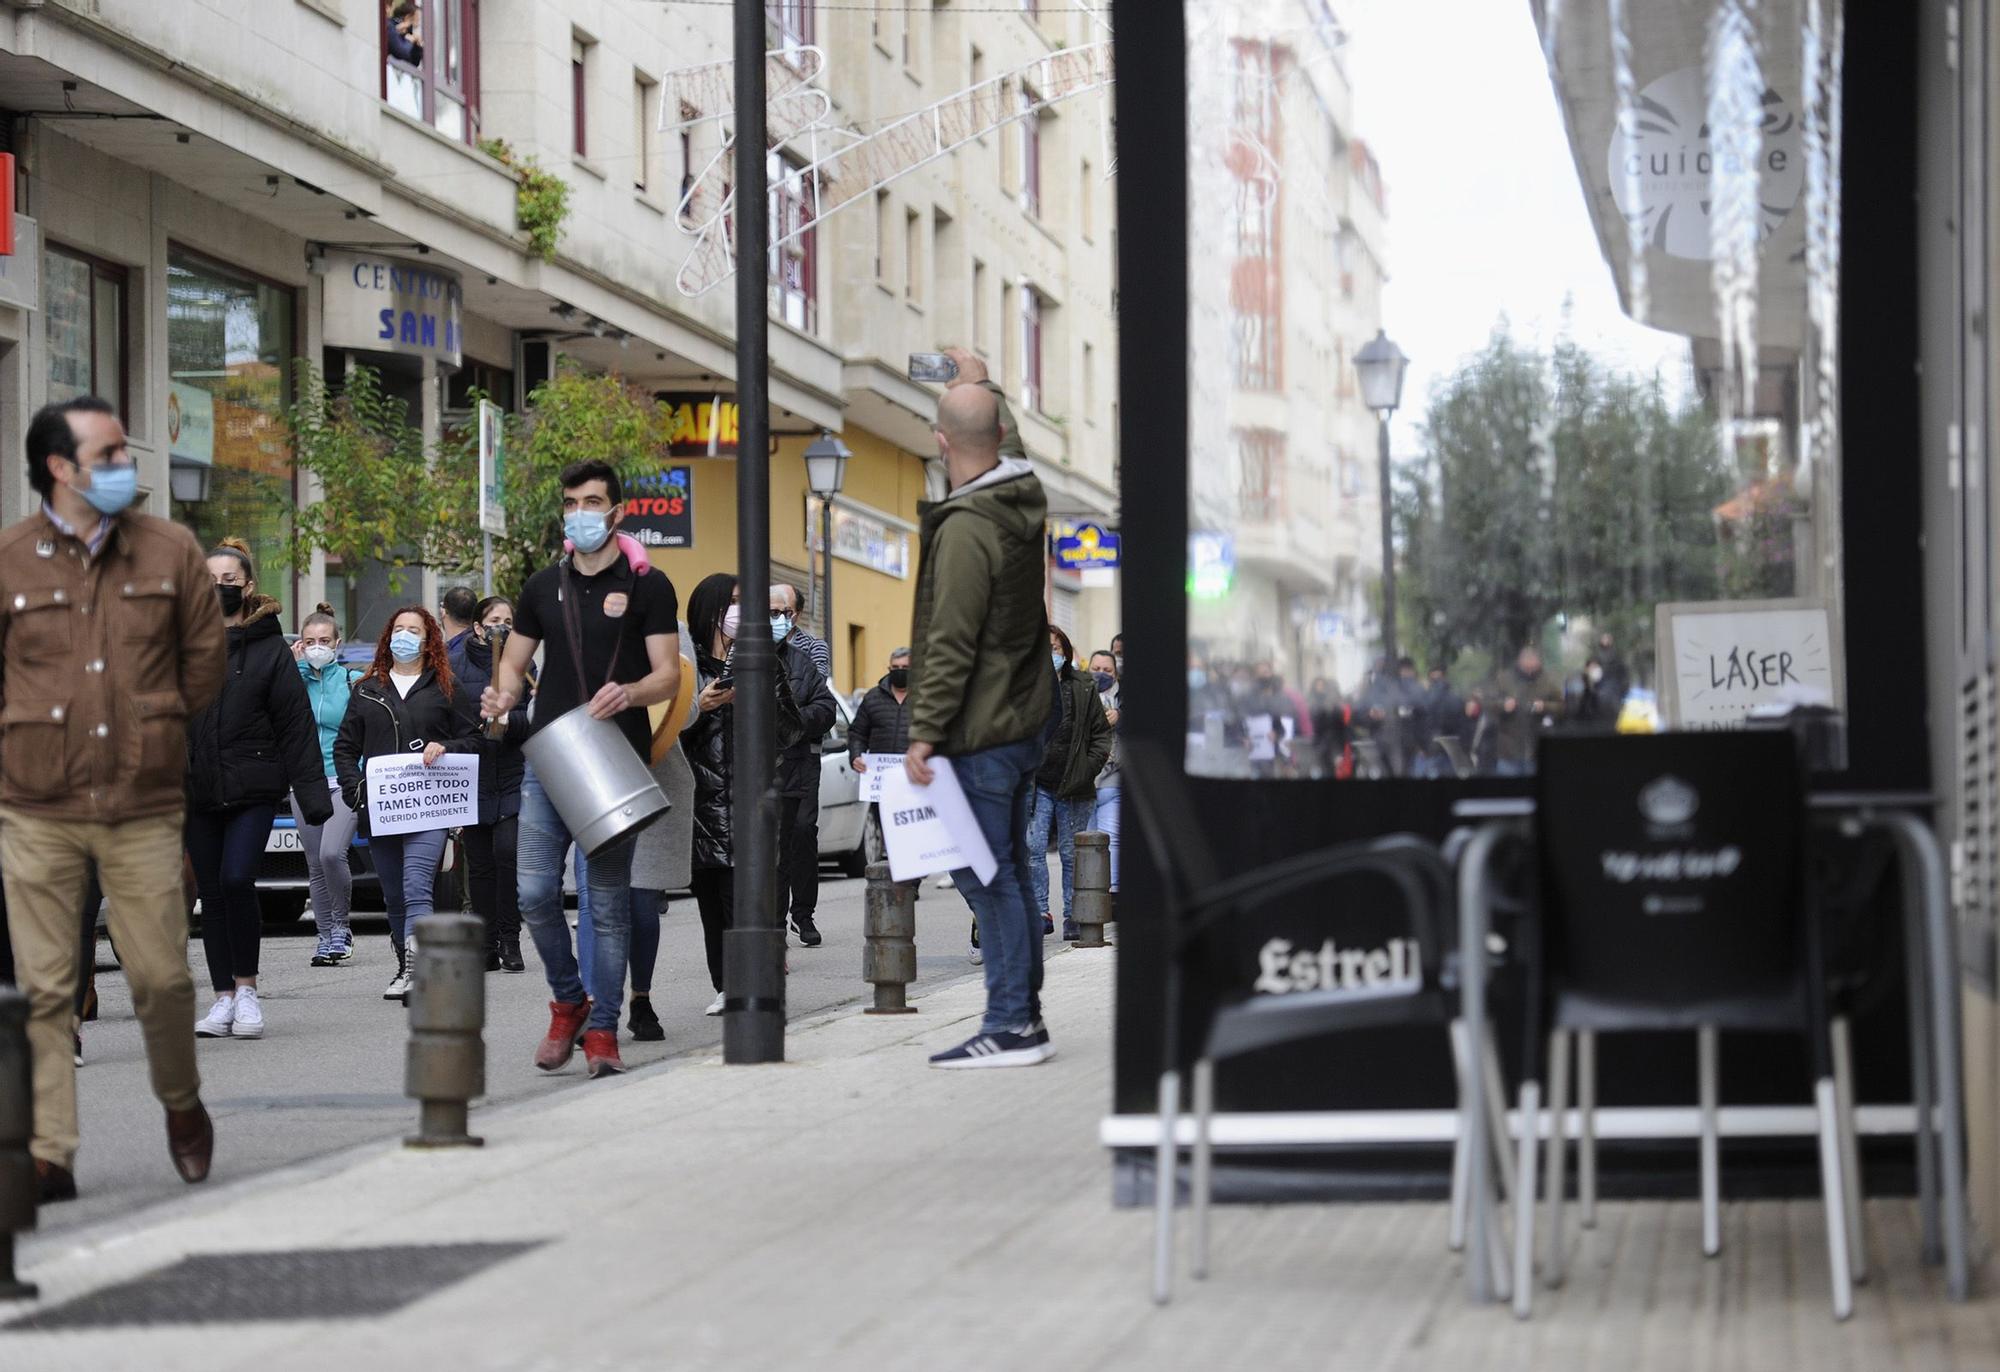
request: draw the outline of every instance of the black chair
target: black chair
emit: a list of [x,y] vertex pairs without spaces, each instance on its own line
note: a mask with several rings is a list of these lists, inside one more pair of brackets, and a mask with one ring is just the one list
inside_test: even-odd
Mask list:
[[[1435,847],[1419,837],[1400,835],[1309,852],[1224,878],[1193,814],[1181,768],[1157,744],[1128,738],[1123,744],[1126,793],[1136,811],[1140,834],[1166,890],[1162,908],[1166,964],[1156,1172],[1155,1300],[1165,1304],[1171,1293],[1173,1253],[1172,1213],[1176,1199],[1185,964],[1204,936],[1232,914],[1249,913],[1300,890],[1341,878],[1371,875],[1394,885],[1418,948],[1417,979],[1381,985],[1260,995],[1243,986],[1210,1013],[1192,1068],[1194,1131],[1190,1187],[1195,1234],[1194,1276],[1206,1276],[1213,1144],[1214,1065],[1220,1060],[1337,1031],[1409,1024],[1453,1025],[1452,1043],[1462,1095],[1476,1079],[1490,1087],[1489,1111],[1504,1114],[1497,1075],[1476,1073],[1462,1048],[1469,1040],[1454,1026],[1455,998],[1449,987],[1452,874]],[[1461,1138],[1454,1161],[1454,1192],[1460,1192],[1472,1161]]]
[[1712,1255],[1720,1246],[1716,1073],[1717,1037],[1721,1030],[1801,1033],[1811,1055],[1834,1312],[1844,1320],[1852,1310],[1848,1187],[1844,1184],[1846,1064],[1833,1055],[1822,936],[1807,881],[1804,771],[1789,734],[1750,732],[1635,737],[1554,735],[1540,740],[1533,829],[1539,857],[1539,897],[1517,940],[1529,1010],[1519,1108],[1522,1125],[1513,1197],[1515,1212],[1513,1299],[1517,1316],[1531,1312],[1535,1163],[1545,1046],[1550,1057],[1552,1162],[1547,1189],[1554,1235],[1547,1276],[1559,1280],[1567,1032],[1693,1031],[1698,1037],[1704,1249]]

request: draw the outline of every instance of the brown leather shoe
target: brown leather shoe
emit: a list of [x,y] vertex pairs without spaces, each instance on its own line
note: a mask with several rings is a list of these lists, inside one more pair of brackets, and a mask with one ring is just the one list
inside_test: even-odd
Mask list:
[[58,1164],[37,1158],[34,1165],[38,1186],[38,1203],[44,1205],[77,1199],[78,1194],[73,1172]]
[[204,1107],[199,1102],[190,1110],[166,1110],[167,1133],[170,1156],[177,1171],[184,1181],[192,1184],[205,1180],[209,1173],[214,1141],[212,1123]]

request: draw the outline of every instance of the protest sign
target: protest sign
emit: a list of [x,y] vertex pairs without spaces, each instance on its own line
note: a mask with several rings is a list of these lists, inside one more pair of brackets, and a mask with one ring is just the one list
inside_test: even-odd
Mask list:
[[904,762],[904,754],[866,753],[860,756],[867,769],[861,776],[859,798],[862,803],[873,804],[881,802],[882,777],[887,770],[902,769]]
[[473,754],[446,754],[430,767],[424,766],[420,754],[374,756],[367,761],[366,780],[369,832],[374,835],[392,835],[433,830],[478,823],[479,757]]
[[906,881],[970,866],[981,883],[990,883],[998,867],[947,758],[930,759],[936,777],[928,787],[915,785],[901,766],[880,769],[882,831],[894,881]]

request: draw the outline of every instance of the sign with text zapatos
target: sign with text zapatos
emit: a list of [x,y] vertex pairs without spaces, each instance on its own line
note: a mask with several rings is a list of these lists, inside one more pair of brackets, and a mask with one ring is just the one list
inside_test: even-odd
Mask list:
[[369,832],[374,835],[391,835],[436,830],[478,823],[479,757],[475,754],[446,754],[426,768],[420,754],[375,756],[367,760],[366,780]]

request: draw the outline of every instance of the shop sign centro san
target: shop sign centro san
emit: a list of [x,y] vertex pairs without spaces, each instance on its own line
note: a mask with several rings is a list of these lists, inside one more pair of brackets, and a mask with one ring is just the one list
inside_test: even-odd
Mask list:
[[457,368],[462,357],[462,288],[457,274],[432,267],[380,255],[328,250],[324,256],[324,340],[327,347],[431,358],[444,367]]

